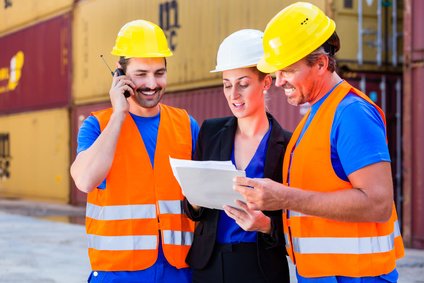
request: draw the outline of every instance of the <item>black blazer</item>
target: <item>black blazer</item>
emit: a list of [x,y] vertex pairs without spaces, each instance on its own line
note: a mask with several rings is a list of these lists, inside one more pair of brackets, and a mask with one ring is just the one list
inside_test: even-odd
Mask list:
[[[271,235],[264,234],[259,232],[257,234],[257,250],[258,262],[263,274],[268,282],[282,282],[280,278],[286,278],[285,282],[289,282],[289,273],[285,249],[285,243],[282,224],[282,210],[276,211],[264,211],[265,214],[271,218]],[[211,119],[204,121],[200,130],[194,157],[195,160],[230,160],[235,138],[235,133],[237,126],[237,119],[233,116],[223,118]],[[216,239],[219,210],[203,208],[196,212],[185,198],[184,203],[184,208],[185,212],[189,218],[195,221],[199,221],[197,224],[192,245],[188,253],[186,260],[190,267],[197,269],[203,269],[209,261],[212,255]],[[264,172],[264,177],[272,179],[278,182],[282,182],[282,164],[285,150],[291,136],[290,132],[283,130],[276,120],[271,115],[267,113],[268,118],[272,125],[266,157]]]

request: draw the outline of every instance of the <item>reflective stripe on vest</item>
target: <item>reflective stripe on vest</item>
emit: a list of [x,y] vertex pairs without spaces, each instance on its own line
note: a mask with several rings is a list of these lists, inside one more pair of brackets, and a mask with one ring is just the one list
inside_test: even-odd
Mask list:
[[[185,260],[194,230],[194,223],[187,218],[183,211],[181,203],[183,197],[180,186],[173,175],[169,162],[169,156],[180,159],[191,159],[192,153],[192,140],[189,114],[184,110],[160,104],[160,117],[154,161],[154,167],[152,167],[144,142],[132,117],[128,114],[125,119],[118,139],[114,158],[111,168],[106,178],[106,186],[104,190],[95,189],[87,196],[86,227],[89,244],[89,257],[93,270],[114,271],[130,271],[143,270],[153,265],[157,258],[159,239],[159,233],[162,233],[162,244],[163,252],[169,264],[177,268],[187,267]],[[99,122],[101,131],[105,129],[112,114],[112,108],[93,113]]]
[[289,217],[301,217],[310,216],[296,211],[290,210],[288,213]]
[[394,224],[394,232],[389,235],[373,237],[337,238],[333,237],[329,238],[318,237],[310,238],[293,238],[293,244],[295,252],[303,254],[358,254],[381,253],[391,251],[394,247],[394,238],[400,235],[398,220]]
[[179,214],[183,213],[182,205],[182,201],[180,200],[160,200],[158,201],[159,207],[159,213],[162,214]]
[[287,249],[289,246],[290,248],[290,243],[289,238],[287,233],[284,233],[284,236]]
[[122,250],[156,250],[157,246],[157,236],[153,235],[151,236],[147,235],[139,236],[103,236],[91,235],[87,235],[88,239],[88,247],[98,250],[113,250],[117,251]]
[[[391,272],[395,267],[395,260],[403,255],[404,250],[394,204],[390,220],[383,222],[344,222],[306,214],[295,211],[284,212],[284,228],[286,235],[290,238],[286,245],[288,254],[296,264],[298,273],[304,277],[318,277],[338,275],[352,277],[377,276]],[[339,104],[348,93],[353,93],[376,107],[384,121],[384,113],[364,94],[353,88],[345,81],[335,88],[323,103],[305,132],[300,142],[296,144],[308,115],[303,118],[294,132],[286,150],[283,165],[283,175],[286,180],[290,169],[290,186],[297,188],[307,188],[312,191],[326,193],[351,189],[353,184],[341,179],[335,174],[331,160],[331,142],[330,138],[334,115]],[[290,157],[294,149],[294,156]]]
[[137,219],[147,219],[156,218],[156,206],[152,204],[136,205],[125,205],[103,206],[98,206],[87,202],[86,216],[98,220],[114,220]]
[[194,233],[190,232],[180,231],[167,230],[163,230],[163,242],[164,244],[177,245],[184,245],[189,246],[192,244]]

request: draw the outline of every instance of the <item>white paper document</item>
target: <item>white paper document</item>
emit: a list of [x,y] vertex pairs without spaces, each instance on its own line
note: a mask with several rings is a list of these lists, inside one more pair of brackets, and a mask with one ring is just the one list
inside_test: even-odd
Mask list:
[[240,200],[244,201],[243,197],[237,192],[233,190],[233,178],[237,176],[245,176],[245,171],[237,170],[231,161],[199,161],[175,159],[170,157],[170,162],[174,175],[179,183],[185,196],[191,204],[209,208],[223,209],[223,205],[228,205],[236,207],[235,200]]

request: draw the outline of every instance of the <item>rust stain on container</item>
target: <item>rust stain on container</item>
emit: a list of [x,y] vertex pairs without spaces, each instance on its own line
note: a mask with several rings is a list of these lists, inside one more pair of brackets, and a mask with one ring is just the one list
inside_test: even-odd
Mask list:
[[0,113],[4,114],[67,106],[70,101],[71,71],[71,17],[68,13],[13,33],[0,38]]

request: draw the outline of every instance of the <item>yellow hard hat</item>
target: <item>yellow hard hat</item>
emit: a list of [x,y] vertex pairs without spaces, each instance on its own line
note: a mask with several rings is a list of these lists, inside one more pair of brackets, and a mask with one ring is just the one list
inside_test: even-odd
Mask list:
[[258,69],[265,73],[270,73],[284,68],[300,60],[318,48],[328,40],[335,31],[335,25],[334,21],[325,15],[322,10],[310,3],[302,2],[298,2],[288,6],[275,15],[268,24],[264,32],[263,46],[264,48],[264,55],[257,65]]
[[128,58],[138,57],[139,58],[164,57],[168,57],[173,55],[168,46],[167,40],[163,31],[160,27],[153,23],[145,20],[135,20],[124,25],[120,30],[116,39],[115,45],[111,53],[112,55],[121,56]]

